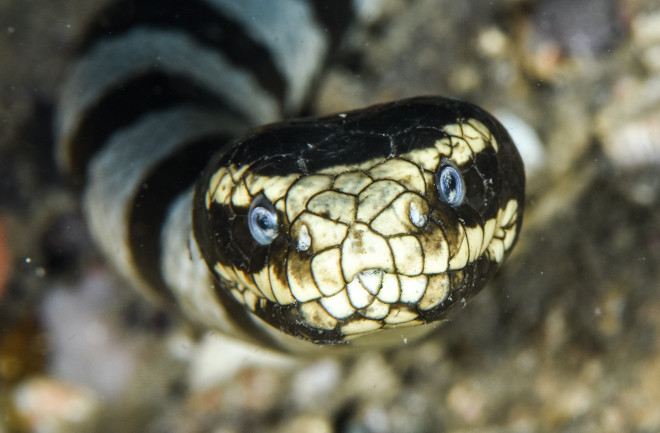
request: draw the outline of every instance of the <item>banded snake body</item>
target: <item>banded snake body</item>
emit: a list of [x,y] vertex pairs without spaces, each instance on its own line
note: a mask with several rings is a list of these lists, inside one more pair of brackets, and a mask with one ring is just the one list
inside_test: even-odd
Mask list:
[[521,228],[525,179],[521,160],[506,130],[490,114],[470,103],[439,97],[412,98],[325,117],[270,123],[302,107],[331,48],[340,41],[354,8],[349,0],[330,7],[303,0],[288,0],[271,4],[258,1],[202,0],[190,2],[120,1],[105,9],[84,36],[80,57],[63,88],[58,119],[59,163],[84,186],[83,204],[92,234],[119,271],[150,296],[172,303],[194,322],[225,333],[279,348],[295,350],[316,345],[378,345],[399,343],[402,333],[411,336],[425,333],[455,305],[479,292],[509,254]]

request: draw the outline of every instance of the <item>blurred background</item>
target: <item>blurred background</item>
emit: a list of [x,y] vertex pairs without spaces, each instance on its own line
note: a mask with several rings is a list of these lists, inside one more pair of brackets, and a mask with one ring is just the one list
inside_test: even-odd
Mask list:
[[0,1],[0,432],[315,432],[368,433],[393,432],[660,432],[660,2],[652,0],[403,0],[361,1],[361,17],[320,82],[312,110],[324,114],[414,95],[438,94],[462,98],[484,106],[504,122],[524,155],[528,179],[526,216],[519,244],[493,283],[424,341],[384,352],[366,353],[347,359],[296,360],[256,350],[251,353],[264,362],[241,368],[243,352],[227,357],[217,351],[217,335],[193,332],[175,316],[149,305],[108,267],[89,239],[75,193],[57,173],[52,154],[54,109],[58,88],[70,65],[76,38],[105,1],[62,0]]

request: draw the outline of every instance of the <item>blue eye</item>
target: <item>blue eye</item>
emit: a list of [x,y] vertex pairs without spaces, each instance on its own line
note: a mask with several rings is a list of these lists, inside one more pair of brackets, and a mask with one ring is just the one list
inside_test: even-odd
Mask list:
[[261,195],[255,198],[251,204],[248,213],[248,227],[253,238],[260,244],[266,246],[270,244],[278,235],[278,224],[276,212],[271,203]]
[[436,178],[435,180],[440,200],[454,207],[459,205],[463,202],[465,195],[465,183],[458,169],[453,163],[446,161],[441,165],[436,173]]

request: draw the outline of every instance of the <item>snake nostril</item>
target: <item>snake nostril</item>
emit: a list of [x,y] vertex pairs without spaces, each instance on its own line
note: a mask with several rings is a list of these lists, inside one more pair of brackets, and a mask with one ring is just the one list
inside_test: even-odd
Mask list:
[[411,200],[409,207],[409,217],[412,223],[417,227],[422,228],[426,223],[426,215],[422,214],[419,208],[415,202]]
[[296,248],[300,251],[307,251],[311,245],[311,239],[306,225],[302,224],[300,230],[297,241]]

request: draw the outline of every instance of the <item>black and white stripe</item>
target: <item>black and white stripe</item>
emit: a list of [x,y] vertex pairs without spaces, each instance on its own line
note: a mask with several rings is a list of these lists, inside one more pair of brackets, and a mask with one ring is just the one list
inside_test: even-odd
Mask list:
[[[253,126],[271,122],[300,111],[306,103],[331,48],[338,44],[352,16],[351,2],[343,0],[328,4],[303,0],[281,0],[277,2],[220,0],[179,1],[175,0],[122,0],[103,10],[90,25],[77,50],[79,58],[62,89],[58,117],[58,162],[84,190],[84,211],[98,244],[118,269],[151,297],[174,301],[202,322],[215,324],[219,329],[235,333],[229,314],[219,307],[206,266],[200,257],[190,230],[192,186],[206,164],[229,140]],[[215,306],[201,313],[196,305],[206,305]]]

